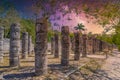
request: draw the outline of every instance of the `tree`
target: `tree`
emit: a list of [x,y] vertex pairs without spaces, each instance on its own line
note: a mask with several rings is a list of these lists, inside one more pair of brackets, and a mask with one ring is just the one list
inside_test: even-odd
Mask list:
[[[16,22],[19,23],[21,19],[17,11],[13,5],[12,4],[7,6],[7,2],[5,6],[5,4],[2,6],[1,7],[0,13],[1,11],[0,16],[0,25],[4,27],[5,27],[5,37],[10,37],[10,27],[9,27],[11,24]],[[7,9],[6,10],[6,8],[7,8]]]
[[80,32],[86,30],[84,28],[85,26],[81,23],[79,24],[75,27],[74,27],[77,31],[78,29],[81,34],[83,32]]

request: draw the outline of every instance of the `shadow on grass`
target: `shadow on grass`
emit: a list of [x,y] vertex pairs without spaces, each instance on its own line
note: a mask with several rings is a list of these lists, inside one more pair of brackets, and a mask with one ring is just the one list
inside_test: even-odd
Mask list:
[[0,66],[0,68],[9,68],[11,66]]
[[51,64],[47,66],[50,67],[52,69],[60,69],[62,67],[61,64]]
[[35,73],[33,72],[29,73],[25,73],[13,74],[8,74],[2,77],[5,79],[10,79],[17,78],[21,78],[34,77],[35,75]]
[[[107,74],[104,70],[98,70],[92,73],[94,73],[94,74],[88,77],[87,80],[93,80],[91,79],[97,80],[120,80],[116,78],[118,77],[115,78],[112,78],[108,76],[108,72]],[[85,77],[85,76],[84,75],[84,77]]]

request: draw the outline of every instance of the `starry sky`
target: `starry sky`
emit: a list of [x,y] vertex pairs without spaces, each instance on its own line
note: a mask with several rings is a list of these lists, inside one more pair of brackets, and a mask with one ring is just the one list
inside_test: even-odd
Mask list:
[[[59,30],[61,26],[65,25],[63,26],[69,26],[71,31],[73,31],[74,27],[79,23],[83,23],[85,26],[87,30],[87,32],[97,33],[101,33],[103,30],[103,28],[101,26],[91,22],[88,23],[88,22],[87,18],[86,18],[84,13],[83,13],[78,16],[74,13],[72,13],[68,14],[64,17],[61,16],[63,14],[59,12],[58,12],[54,15],[50,17],[53,18],[57,16],[60,16],[61,20],[60,18],[60,20],[56,20],[52,21],[51,19],[51,22],[54,29],[58,29]],[[20,16],[28,18],[26,17],[32,17],[33,15],[30,9],[30,6],[32,6],[33,0],[0,0],[0,6],[2,4],[6,4],[7,1],[7,4],[11,4],[15,6],[16,10],[19,12]],[[67,20],[69,18],[72,20]]]

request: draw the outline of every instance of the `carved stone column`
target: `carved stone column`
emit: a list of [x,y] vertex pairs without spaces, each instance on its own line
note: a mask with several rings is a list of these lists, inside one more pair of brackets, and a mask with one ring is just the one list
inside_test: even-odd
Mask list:
[[51,54],[55,54],[55,41],[54,37],[51,37]]
[[58,32],[55,32],[54,36],[55,40],[55,52],[54,56],[55,58],[59,58],[59,37]]
[[43,19],[37,19],[36,22],[36,36],[35,51],[35,73],[36,75],[40,75],[47,74],[47,36],[48,30],[47,19],[45,18],[41,18]]
[[0,62],[3,62],[3,54],[4,56],[3,50],[3,46],[4,34],[4,28],[2,27],[0,27]]
[[82,57],[86,57],[87,55],[87,35],[85,34],[83,34],[82,38],[83,36],[83,48]]
[[92,44],[93,42],[92,37],[89,37],[87,41],[88,47],[87,48],[88,50],[88,54],[92,54],[93,47]]
[[62,47],[61,45],[62,50],[61,59],[61,65],[64,66],[68,66],[69,64],[69,54],[70,44],[70,40],[69,31],[69,27],[67,26],[63,26],[61,30],[61,37],[62,35],[61,42]]
[[29,34],[28,37],[28,55],[32,54],[31,53],[32,42],[32,38]]
[[23,32],[22,35],[22,59],[26,59],[28,56],[28,32]]
[[75,32],[74,34],[75,38],[75,49],[74,53],[75,51],[74,56],[74,60],[79,60],[80,58],[80,33],[79,32]]
[[20,40],[20,25],[15,23],[16,24],[12,24],[10,28],[10,52],[9,59],[9,63],[11,67],[14,67],[19,65],[19,54]]

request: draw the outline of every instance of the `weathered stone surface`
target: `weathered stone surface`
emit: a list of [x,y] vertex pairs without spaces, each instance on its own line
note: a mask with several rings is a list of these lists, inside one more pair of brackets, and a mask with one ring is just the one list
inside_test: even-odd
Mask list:
[[70,37],[71,45],[71,50],[74,51],[75,47],[75,40],[73,36],[71,39]]
[[20,40],[20,25],[15,23],[16,24],[12,24],[10,28],[10,49],[9,62],[10,66],[14,67],[19,65],[19,54]]
[[102,46],[103,44],[103,43],[100,39],[99,46],[99,51],[102,52],[103,50]]
[[[5,53],[9,53],[10,43],[10,39],[8,38],[4,38],[3,43],[3,52]],[[31,52],[34,52],[34,45],[35,44],[31,43]],[[20,39],[20,49],[19,47],[21,53],[22,51],[22,41]]]
[[57,31],[56,30],[54,35],[55,41],[55,52],[54,56],[55,58],[59,58],[59,35]]
[[22,59],[26,59],[28,56],[28,32],[23,32],[22,35],[22,57],[21,55]]
[[9,53],[10,43],[10,39],[6,38],[4,38],[3,43],[3,49],[4,53]]
[[3,46],[4,34],[4,28],[2,27],[0,27],[0,62],[3,62],[3,53],[4,55],[3,50]]
[[92,37],[88,37],[87,44],[87,52],[88,54],[92,54],[93,47],[92,44],[93,42]]
[[93,38],[93,46],[92,44],[93,48],[93,51],[92,49],[94,55],[96,52],[97,44],[96,43],[97,39],[96,41],[96,36],[94,34],[92,38]]
[[32,52],[32,38],[29,34],[28,36],[28,54],[30,55]]
[[61,43],[62,47],[60,48],[62,48],[61,61],[61,65],[64,66],[68,66],[69,64],[69,54],[70,42],[69,29],[69,27],[67,26],[63,26],[61,30],[61,35],[62,35],[61,39]]
[[74,60],[79,60],[80,58],[80,33],[79,32],[75,32],[74,34],[75,38],[75,47],[74,56]]
[[44,19],[37,19],[36,22],[36,36],[35,51],[35,73],[36,75],[40,75],[47,74],[47,52],[46,54],[47,48],[47,34],[48,30],[47,19],[43,18]]
[[96,52],[100,52],[101,43],[99,39],[95,39],[97,40],[96,43],[97,44],[96,48],[97,48]]
[[79,45],[80,49],[80,53],[82,54],[83,50],[83,44],[82,33],[80,36],[80,47]]
[[83,36],[82,34],[83,42],[83,46],[82,57],[86,57],[87,55],[87,35],[85,33]]

